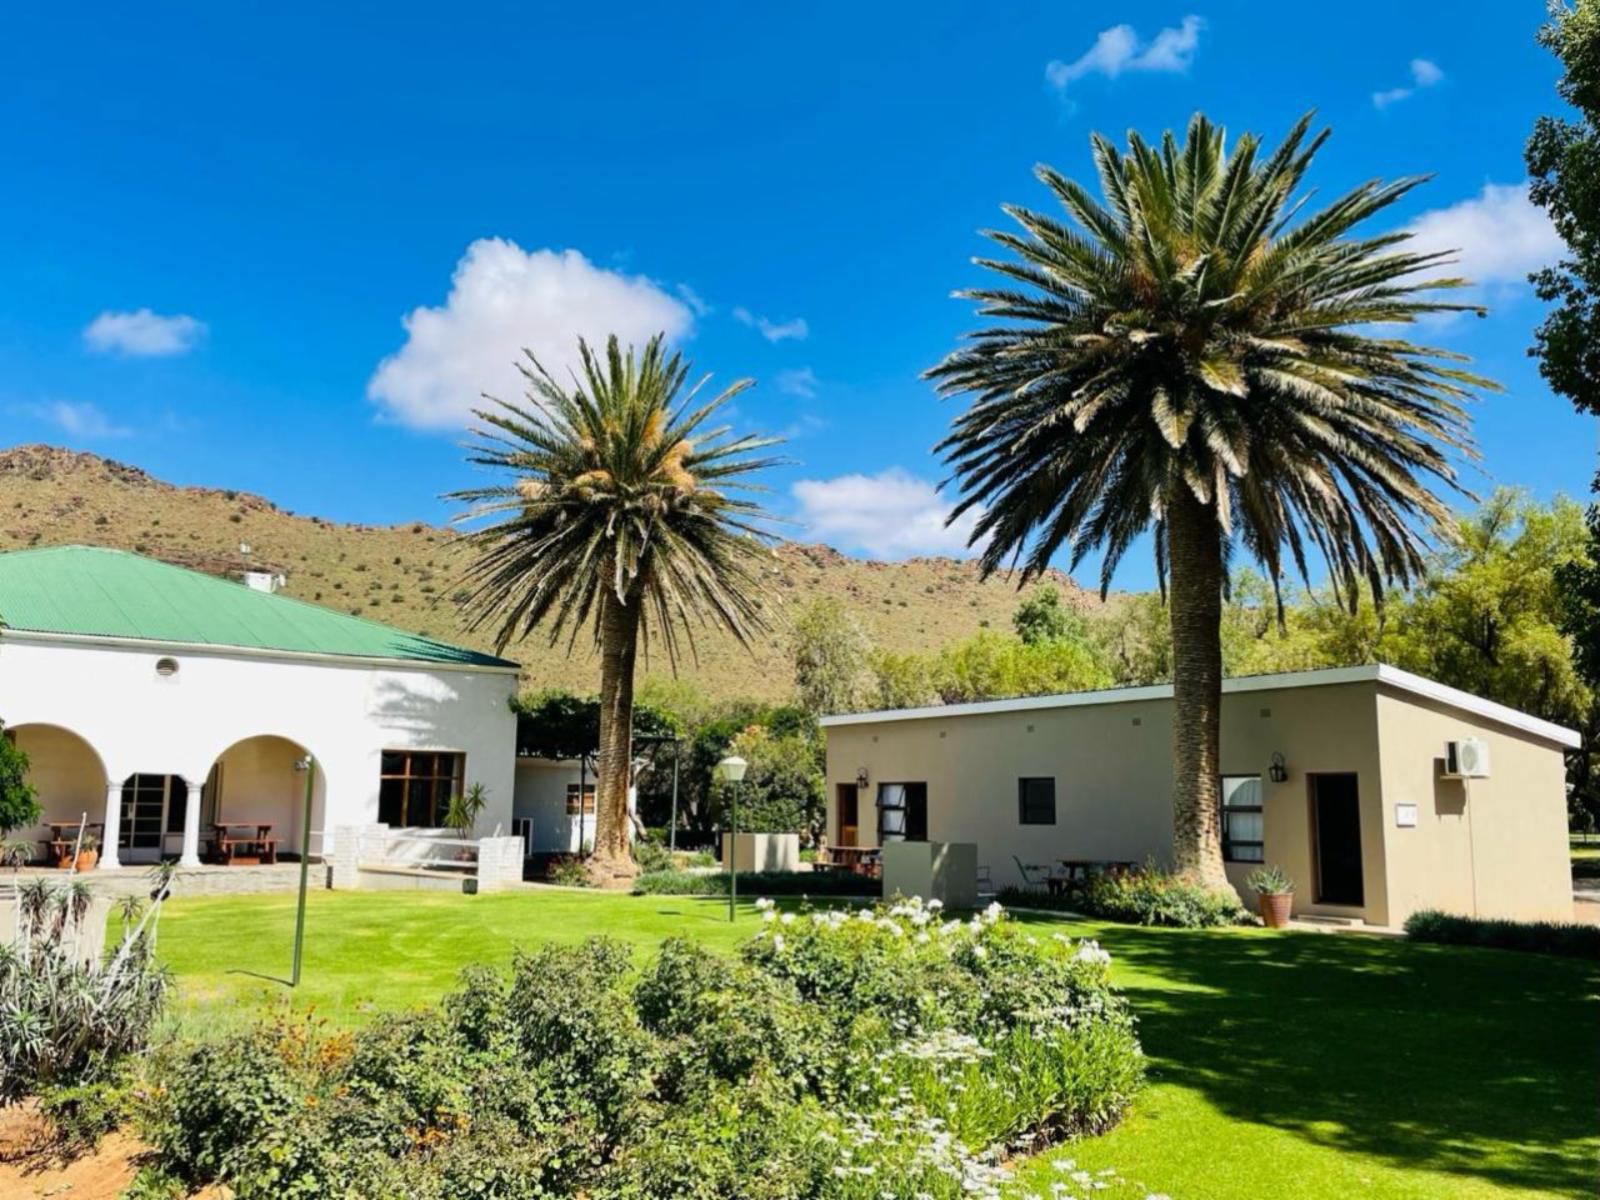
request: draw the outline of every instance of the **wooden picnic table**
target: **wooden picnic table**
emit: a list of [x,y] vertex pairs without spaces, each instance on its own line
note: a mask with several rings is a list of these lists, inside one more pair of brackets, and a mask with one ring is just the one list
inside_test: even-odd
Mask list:
[[1138,863],[1131,861],[1119,860],[1061,859],[1057,860],[1066,874],[1061,878],[1064,883],[1085,882],[1094,874],[1107,874],[1117,878],[1138,870]]
[[[60,865],[68,864],[78,843],[78,834],[80,823],[76,821],[58,822],[46,822],[52,834],[48,842],[52,858]],[[94,838],[97,848],[103,840],[103,822],[89,822],[82,825],[84,836]]]
[[828,848],[826,861],[819,864],[828,869],[835,869],[873,878],[877,877],[880,867],[881,853],[878,847],[832,846]]
[[277,840],[273,835],[272,823],[245,821],[229,821],[212,824],[214,854],[224,865],[252,865],[264,862],[275,863]]

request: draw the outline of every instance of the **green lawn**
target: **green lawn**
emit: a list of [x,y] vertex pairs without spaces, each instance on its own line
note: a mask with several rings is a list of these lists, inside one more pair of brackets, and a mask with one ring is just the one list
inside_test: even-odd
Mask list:
[[[1072,936],[1095,936],[1115,954],[1119,980],[1129,991],[1151,1061],[1151,1084],[1126,1124],[1109,1135],[1044,1154],[1094,1169],[1108,1166],[1175,1200],[1238,1198],[1595,1196],[1600,1184],[1600,967],[1570,960],[1350,937],[1256,931],[1184,932],[1059,922]],[[317,892],[310,913],[304,985],[295,999],[334,1021],[359,1021],[371,1006],[398,1007],[435,999],[467,962],[507,962],[515,946],[607,933],[645,948],[676,932],[728,949],[757,927],[753,908],[730,928],[724,901],[548,892],[477,897]],[[180,977],[186,1010],[200,1019],[285,993],[260,977],[287,974],[293,915],[292,896],[174,900],[161,926],[161,953]]]

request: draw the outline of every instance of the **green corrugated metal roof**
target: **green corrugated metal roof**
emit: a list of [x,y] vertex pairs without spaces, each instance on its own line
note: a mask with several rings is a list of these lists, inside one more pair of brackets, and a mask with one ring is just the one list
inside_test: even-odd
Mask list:
[[319,606],[122,551],[96,547],[66,546],[0,553],[0,629],[132,639],[196,645],[462,665],[513,666],[508,661]]

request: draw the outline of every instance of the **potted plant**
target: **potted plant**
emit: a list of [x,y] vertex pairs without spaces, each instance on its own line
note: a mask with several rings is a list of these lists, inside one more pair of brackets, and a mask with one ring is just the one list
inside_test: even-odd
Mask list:
[[1267,866],[1254,870],[1247,879],[1248,885],[1258,894],[1258,908],[1264,923],[1270,928],[1278,929],[1286,927],[1290,921],[1294,886],[1293,882],[1280,866]]
[[[445,826],[453,831],[461,840],[470,840],[477,820],[485,809],[487,803],[485,790],[482,784],[474,782],[463,794],[452,797],[443,819]],[[460,847],[456,855],[457,860],[470,861],[475,854],[470,848]]]
[[99,838],[95,835],[85,832],[80,839],[75,862],[76,870],[80,873],[92,870],[97,864],[99,856]]
[[98,838],[92,834],[86,833],[82,836],[75,862],[77,871],[81,873],[92,870],[98,862]]

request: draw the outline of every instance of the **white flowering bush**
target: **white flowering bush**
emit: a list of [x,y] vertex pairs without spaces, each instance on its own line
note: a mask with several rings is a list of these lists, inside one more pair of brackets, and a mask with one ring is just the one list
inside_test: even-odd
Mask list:
[[[1143,1067],[1132,1018],[1108,978],[1109,957],[1093,943],[1040,934],[1012,921],[996,906],[964,920],[913,899],[860,910],[787,911],[763,901],[763,928],[737,958],[674,939],[636,972],[623,945],[598,938],[584,946],[548,946],[518,959],[508,977],[477,968],[440,1009],[383,1019],[356,1033],[318,1036],[306,1026],[178,1048],[158,1056],[144,1131],[158,1153],[150,1170],[189,1189],[221,1181],[239,1198],[336,1195],[352,1200],[582,1197],[593,1200],[1024,1200],[1011,1164],[1071,1134],[1099,1132],[1119,1119],[1141,1081]],[[1109,1175],[1076,1180],[1072,1168],[1053,1181],[1049,1200],[1134,1188]]]

